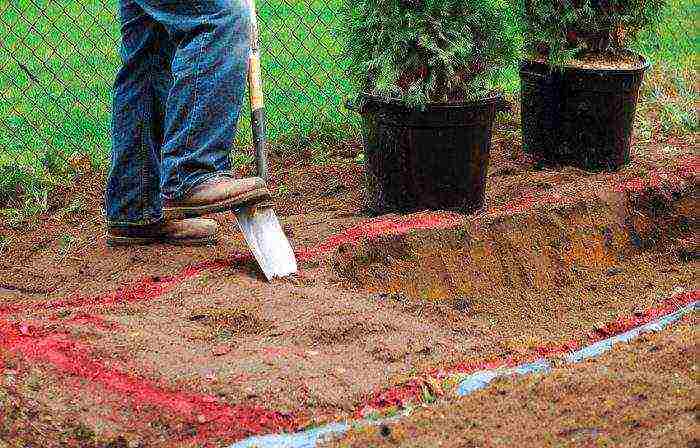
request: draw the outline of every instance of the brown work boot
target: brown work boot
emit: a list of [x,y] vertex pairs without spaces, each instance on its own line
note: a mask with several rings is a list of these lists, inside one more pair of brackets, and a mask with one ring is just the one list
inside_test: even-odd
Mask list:
[[218,223],[210,219],[192,218],[172,221],[146,226],[122,227],[110,226],[107,231],[107,245],[112,246],[123,246],[146,245],[160,243],[184,246],[197,246],[213,244],[216,242],[216,233],[218,229]]
[[173,201],[166,201],[164,205],[164,212],[167,219],[177,219],[189,217],[194,217],[231,210],[241,206],[256,204],[270,199],[271,197],[264,180],[256,177],[250,178],[236,179],[227,173],[223,173],[193,188],[186,197]]

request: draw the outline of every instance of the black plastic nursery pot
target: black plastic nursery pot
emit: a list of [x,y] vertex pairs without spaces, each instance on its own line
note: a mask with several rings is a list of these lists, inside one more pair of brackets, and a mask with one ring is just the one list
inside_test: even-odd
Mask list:
[[362,115],[366,178],[365,209],[371,214],[379,214],[425,210],[447,210],[463,212],[471,212],[484,205],[485,182],[491,146],[493,125],[497,110],[501,107],[504,101],[500,94],[495,94],[485,99],[466,103],[430,104],[423,110],[407,106],[399,102],[370,95],[363,95],[354,109]]
[[639,67],[627,69],[596,69],[569,67],[560,70],[543,63],[527,61],[521,63],[520,71],[521,81],[523,147],[525,151],[551,162],[568,164],[595,171],[606,170],[617,170],[629,162],[634,120],[639,91],[645,72],[650,65],[643,58]]

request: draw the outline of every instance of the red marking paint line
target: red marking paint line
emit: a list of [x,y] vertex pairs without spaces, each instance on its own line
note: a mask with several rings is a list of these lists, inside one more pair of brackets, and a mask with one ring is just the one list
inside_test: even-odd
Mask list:
[[[130,405],[138,411],[139,406],[150,405],[181,416],[198,428],[198,440],[224,435],[239,440],[251,435],[299,429],[299,419],[293,415],[252,407],[231,406],[220,402],[213,396],[170,390],[155,383],[114,369],[93,358],[89,349],[64,335],[29,325],[25,327],[0,320],[0,348],[21,354],[27,359],[49,363],[61,374],[87,380],[119,396],[129,397]],[[238,254],[229,259],[203,263],[185,269],[174,276],[158,278],[147,278],[113,293],[93,298],[78,296],[69,299],[24,307],[7,307],[0,309],[0,316],[22,312],[119,305],[132,302],[155,300],[185,281],[207,270],[233,266],[251,259],[250,254]],[[387,218],[369,221],[333,236],[315,247],[298,251],[300,260],[307,261],[323,255],[345,244],[355,244],[363,239],[387,235],[403,234],[412,230],[444,228],[459,225],[463,220],[463,216],[448,214],[424,214],[403,218]],[[417,399],[430,378],[442,378],[455,373],[468,373],[483,369],[516,365],[516,358],[504,358],[460,365],[441,371],[429,372],[423,377],[372,395],[361,409],[381,409],[392,406],[404,406],[406,402]],[[620,333],[664,315],[700,298],[700,290],[671,297],[659,308],[648,310],[639,315],[620,319],[597,329],[585,338],[590,343]],[[568,352],[584,345],[581,341],[573,340],[563,345],[539,347],[530,356],[534,359]],[[694,158],[684,167],[683,176],[696,175],[700,167],[699,158]],[[522,207],[535,207],[540,202],[528,198]],[[87,314],[82,319],[96,325],[102,325]]]
[[[628,179],[619,183],[613,190],[619,193],[641,193],[651,188],[667,187],[671,191],[678,190],[683,182],[690,180],[700,172],[700,157],[691,156],[681,160],[677,169],[673,171],[661,169],[650,172],[647,176]],[[531,210],[535,206],[540,207],[548,205],[569,205],[581,200],[579,196],[570,196],[554,193],[542,192],[538,194],[527,194],[503,206],[501,210],[510,213],[519,213]],[[497,209],[493,214],[501,212]]]
[[0,317],[27,311],[46,311],[87,307],[99,307],[158,298],[170,289],[183,281],[202,272],[193,268],[188,268],[176,276],[161,278],[145,278],[133,284],[103,296],[93,297],[86,297],[77,295],[69,299],[60,300],[41,304],[35,304],[29,307],[5,307],[0,310]]
[[567,354],[610,337],[618,335],[672,313],[700,299],[700,289],[677,294],[663,301],[660,306],[648,309],[633,316],[621,316],[616,320],[597,328],[583,338],[579,339],[573,339],[558,345],[548,345],[537,347],[529,355],[513,356],[477,362],[462,363],[443,370],[434,370],[400,385],[372,394],[363,405],[356,410],[356,417],[360,418],[366,416],[368,412],[385,410],[394,407],[401,408],[420,399],[424,388],[431,378],[442,380],[454,374],[468,374],[483,370],[505,367],[513,367],[523,363],[532,362],[538,359]]
[[[24,307],[0,307],[0,317],[24,312],[105,307],[129,303],[156,300],[183,282],[210,270],[237,266],[252,259],[251,253],[237,253],[225,260],[217,260],[205,262],[186,268],[176,275],[163,277],[147,277],[114,292],[102,296],[88,297],[77,295],[72,298]],[[388,235],[404,234],[413,230],[447,228],[463,222],[463,216],[445,213],[433,213],[416,215],[404,218],[386,218],[369,221],[330,237],[322,243],[314,247],[297,251],[299,261],[311,261],[345,244],[355,244],[362,239]]]
[[[70,299],[57,301],[26,308],[18,307],[0,307],[0,316],[27,311],[34,311],[117,305],[124,303],[153,300],[158,298],[186,280],[195,277],[208,270],[236,266],[252,259],[251,253],[237,253],[225,260],[208,261],[186,268],[176,275],[167,277],[149,277],[138,281],[113,293],[97,297],[82,297],[78,295]],[[393,217],[371,220],[332,236],[312,248],[302,248],[296,252],[300,262],[314,260],[343,245],[355,244],[364,239],[382,236],[404,234],[410,231],[425,229],[437,229],[454,227],[464,222],[464,216],[447,213],[426,213],[404,217]],[[619,185],[619,191],[636,191],[640,188],[658,184],[654,179],[674,177],[678,180],[691,178],[700,174],[700,157],[691,156],[681,160],[679,167],[674,173],[658,170],[647,177],[628,180]],[[551,195],[533,196],[525,197],[504,206],[503,211],[508,212],[525,211],[538,206],[574,200],[568,196]]]
[[425,229],[439,229],[452,227],[464,222],[464,216],[448,213],[426,213],[403,218],[384,218],[365,222],[358,226],[350,228],[336,235],[330,237],[322,243],[312,248],[299,250],[297,254],[300,262],[313,260],[336,249],[341,246],[349,244],[357,244],[360,240],[375,238],[380,236],[401,235],[411,231]]
[[232,406],[221,402],[214,396],[168,390],[150,381],[128,374],[107,366],[94,358],[89,348],[77,342],[70,340],[67,336],[32,327],[22,331],[21,325],[15,325],[8,322],[0,321],[0,347],[5,350],[21,354],[27,360],[49,363],[58,373],[87,380],[93,384],[98,384],[105,390],[131,402],[126,404],[138,411],[143,406],[152,406],[164,411],[164,414],[176,414],[194,425],[197,429],[196,440],[203,441],[209,438],[224,435],[234,438],[243,438],[255,434],[278,431],[289,431],[297,428],[300,424],[289,414],[267,410],[259,407]]
[[[253,435],[282,432],[291,432],[301,429],[301,413],[293,414],[273,411],[258,407],[231,406],[210,395],[169,390],[155,383],[123,372],[108,366],[93,358],[89,348],[69,339],[64,335],[49,332],[44,329],[0,321],[0,349],[21,354],[25,359],[48,363],[61,374],[86,380],[93,384],[98,384],[107,391],[121,397],[128,397],[126,405],[133,409],[140,418],[144,417],[142,410],[143,406],[152,406],[184,419],[197,428],[196,441],[203,442],[214,437],[226,437],[237,440]],[[441,380],[456,373],[467,374],[480,370],[508,367],[547,356],[553,356],[570,352],[584,346],[624,332],[675,311],[695,301],[700,300],[700,289],[675,295],[664,301],[659,307],[651,308],[633,316],[623,317],[598,328],[582,340],[573,340],[557,346],[538,347],[529,355],[516,358],[510,357],[459,364],[444,370],[428,372],[423,376],[372,395],[356,412],[359,417],[372,410],[381,410],[391,407],[403,407],[420,397],[425,386],[433,379]]]
[[651,172],[646,176],[633,178],[625,181],[618,185],[615,190],[619,192],[633,192],[640,193],[650,188],[658,188],[662,186],[667,186],[673,188],[677,188],[679,182],[687,181],[691,180],[700,174],[700,157],[696,156],[689,156],[680,160],[677,168],[673,171],[665,169],[658,169]]
[[58,300],[46,303],[34,304],[28,307],[8,306],[0,308],[0,317],[29,311],[30,312],[53,311],[65,309],[73,309],[107,307],[128,303],[155,300],[159,298],[186,280],[193,278],[209,270],[235,266],[252,258],[251,254],[238,253],[226,260],[219,260],[204,262],[184,269],[176,275],[163,277],[146,277],[130,285],[118,289],[114,292],[95,297],[89,297],[77,295],[69,299]]

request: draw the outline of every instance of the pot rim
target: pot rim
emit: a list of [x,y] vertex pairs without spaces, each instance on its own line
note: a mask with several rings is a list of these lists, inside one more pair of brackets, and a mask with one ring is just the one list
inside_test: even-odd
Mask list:
[[[476,100],[450,103],[429,103],[425,104],[425,110],[432,110],[459,109],[469,107],[503,103],[505,99],[504,94],[498,91],[491,91],[486,97],[477,99]],[[397,99],[384,97],[363,92],[356,96],[368,102],[373,102],[381,104],[401,107],[418,111],[422,111],[419,107],[409,106],[404,101]]]
[[585,67],[566,65],[559,67],[551,65],[545,62],[528,59],[522,59],[520,62],[520,69],[523,70],[529,64],[547,67],[553,70],[560,68],[572,72],[581,72],[593,74],[626,74],[638,72],[646,72],[652,65],[650,61],[642,54],[630,51],[630,53],[635,55],[641,58],[642,65],[631,68],[603,68]]

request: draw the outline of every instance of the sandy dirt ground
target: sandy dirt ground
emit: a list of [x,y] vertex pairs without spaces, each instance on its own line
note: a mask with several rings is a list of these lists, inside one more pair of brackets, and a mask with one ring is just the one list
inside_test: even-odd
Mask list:
[[563,364],[547,375],[539,374],[523,377],[505,377],[497,380],[486,389],[462,398],[446,399],[438,404],[417,408],[412,415],[395,423],[357,428],[349,432],[345,437],[321,444],[324,448],[443,447],[463,448],[486,447],[696,447],[700,440],[698,425],[698,345],[697,316],[691,316],[661,333],[645,335],[630,344],[620,344],[602,357],[577,364]]
[[[692,298],[697,290],[698,157],[684,144],[672,155],[653,145],[629,167],[616,174],[593,174],[569,168],[544,167],[524,157],[510,154],[508,141],[501,141],[494,150],[487,188],[487,206],[474,216],[434,213],[370,218],[362,214],[362,168],[353,161],[357,149],[351,146],[335,154],[325,165],[309,165],[305,159],[277,157],[273,169],[278,211],[303,267],[297,277],[266,284],[249,256],[231,215],[216,216],[222,226],[217,247],[191,248],[154,247],[107,249],[100,208],[102,177],[86,173],[50,211],[33,222],[0,228],[7,242],[0,263],[0,400],[5,411],[0,418],[0,439],[43,446],[222,446],[252,434],[291,430],[417,401],[415,377],[429,378],[442,370],[466,371],[489,360],[518,361],[539,353],[556,353],[620,330],[613,323],[630,316],[640,322],[679,305],[678,297]],[[545,395],[539,383],[515,382],[500,406],[514,406],[516,395]],[[624,438],[629,434],[621,429],[599,429],[599,425],[571,426],[571,438],[609,433]],[[582,366],[564,370],[551,378],[573,378]],[[533,410],[526,423],[538,432],[542,423]],[[485,428],[497,424],[498,409],[493,404]],[[509,435],[512,421],[494,432],[500,438]],[[639,404],[650,412],[657,402],[650,396]],[[456,417],[470,407],[450,401]],[[667,351],[655,353],[650,362],[661,362]],[[679,361],[668,369],[692,371]],[[668,396],[677,406],[688,398]],[[563,426],[561,414],[551,418]]]

